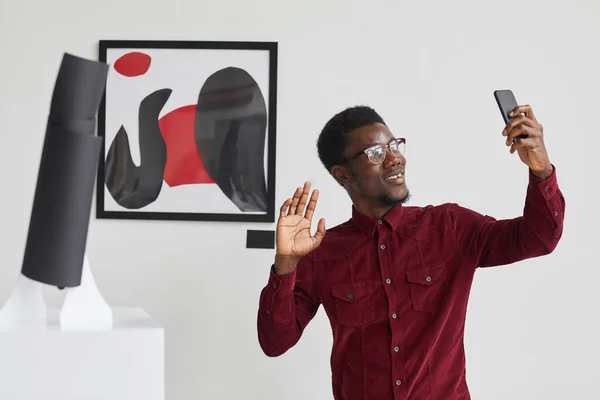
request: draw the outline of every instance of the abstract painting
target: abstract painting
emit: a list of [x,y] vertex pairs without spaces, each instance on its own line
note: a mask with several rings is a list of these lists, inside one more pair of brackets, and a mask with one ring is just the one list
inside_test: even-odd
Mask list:
[[99,60],[109,64],[106,91],[98,113],[98,135],[104,138],[102,154],[98,169],[96,218],[220,221],[274,222],[277,74],[277,42],[141,41],[101,40],[99,44]]

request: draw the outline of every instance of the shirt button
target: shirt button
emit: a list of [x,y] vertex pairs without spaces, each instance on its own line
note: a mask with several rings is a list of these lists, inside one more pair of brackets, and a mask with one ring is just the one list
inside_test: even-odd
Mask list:
[[393,319],[396,319],[397,317],[396,313],[393,313],[392,316]]
[[381,225],[382,224],[382,220],[378,220],[378,224]]
[[348,296],[349,299],[353,299],[354,297],[354,296],[351,292]]
[[400,386],[402,382],[399,380],[397,380],[396,383],[397,386]]
[[386,283],[389,284],[391,283],[391,279],[387,278],[389,279],[386,279]]
[[277,284],[273,284],[273,288],[277,288]]
[[556,216],[558,216],[559,213],[555,211],[554,214]]
[[382,244],[380,247],[382,250],[385,249],[385,245]]
[[431,280],[431,277],[427,276],[429,277],[426,277],[426,281],[428,282],[431,282],[432,278]]
[[394,347],[394,351],[397,352],[399,351],[399,347]]

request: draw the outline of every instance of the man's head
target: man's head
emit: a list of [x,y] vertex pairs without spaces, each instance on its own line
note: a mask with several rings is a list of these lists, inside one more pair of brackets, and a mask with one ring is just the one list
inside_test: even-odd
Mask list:
[[337,182],[345,188],[359,211],[370,214],[389,209],[393,205],[406,202],[409,197],[409,192],[404,182],[404,171],[406,160],[403,155],[404,139],[394,138],[381,116],[372,108],[365,106],[356,106],[344,110],[332,117],[323,129],[317,141],[318,154],[323,164]]

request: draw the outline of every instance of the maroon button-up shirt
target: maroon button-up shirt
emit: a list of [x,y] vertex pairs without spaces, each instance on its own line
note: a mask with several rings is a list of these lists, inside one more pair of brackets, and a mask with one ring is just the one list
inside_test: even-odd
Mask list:
[[268,283],[261,293],[258,314],[258,338],[264,354],[274,357],[281,355],[297,343],[304,329],[322,305],[330,321],[333,333],[333,345],[331,361],[333,395],[336,400],[430,399],[469,400],[470,396],[465,376],[465,359],[463,339],[468,297],[476,268],[503,265],[553,252],[562,234],[565,201],[559,189],[555,171],[543,182],[530,173],[523,216],[500,221],[453,204],[423,207],[395,206],[380,221],[360,214],[354,209],[349,221],[328,230],[319,248],[301,259],[294,272],[277,277],[271,268]]

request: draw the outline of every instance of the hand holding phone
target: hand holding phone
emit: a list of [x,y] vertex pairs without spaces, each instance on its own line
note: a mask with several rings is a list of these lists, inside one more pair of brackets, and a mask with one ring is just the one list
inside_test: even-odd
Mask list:
[[[510,147],[510,154],[517,152],[522,162],[528,166],[535,176],[541,179],[545,179],[551,175],[553,167],[549,160],[545,146],[543,136],[543,127],[537,120],[532,109],[529,105],[518,105],[512,91],[508,90],[495,90],[494,95],[506,125],[503,135],[507,137],[506,145]],[[518,112],[518,114],[511,117],[510,112]]]
[[[518,105],[514,95],[511,90],[494,90],[494,95],[504,121],[506,125],[513,119],[520,116],[524,115],[521,113],[512,117],[509,116],[509,113],[515,109]],[[514,142],[521,138],[525,138],[528,136],[523,134],[518,136],[514,138]]]

